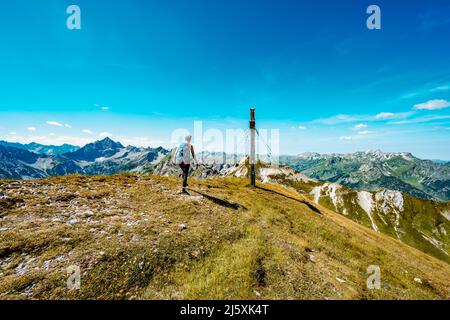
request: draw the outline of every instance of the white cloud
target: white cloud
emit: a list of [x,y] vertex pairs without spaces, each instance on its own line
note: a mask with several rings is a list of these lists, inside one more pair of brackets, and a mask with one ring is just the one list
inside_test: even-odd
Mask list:
[[17,135],[17,133],[13,131],[9,132],[9,135]]
[[84,129],[83,131],[82,129],[82,133],[90,135],[93,135],[93,131],[92,131],[88,129]]
[[407,112],[398,113],[386,112],[382,112],[376,115],[375,115],[374,119],[376,120],[380,120],[397,119],[407,118],[415,114],[415,112],[411,111]]
[[335,125],[349,123],[359,123],[354,126],[353,130],[358,130],[366,128],[364,122],[369,122],[378,120],[399,119],[404,118],[408,118],[416,112],[410,111],[408,112],[398,113],[386,112],[382,112],[375,115],[355,115],[341,114],[327,118],[322,118],[313,120],[309,123],[317,124],[315,123],[326,125]]
[[375,119],[390,119],[395,117],[395,114],[390,112],[382,112],[380,113],[375,116]]
[[430,90],[430,92],[443,91],[445,91],[450,90],[450,86],[444,85],[446,86],[439,86]]
[[96,140],[92,138],[85,138],[73,136],[50,136],[52,135],[44,136],[35,136],[31,135],[26,137],[16,136],[10,138],[9,140],[12,142],[18,142],[23,144],[27,144],[33,142],[34,142],[46,145],[59,145],[68,144],[80,146],[83,146]]
[[354,115],[340,114],[338,115],[327,118],[324,118],[313,120],[312,123],[316,123],[328,125],[331,125],[343,123],[347,123],[360,121],[364,121],[369,120],[367,116]]
[[99,137],[104,138],[108,137],[111,138],[113,137],[113,134],[108,132],[103,132],[99,134]]
[[[46,145],[57,145],[57,146],[65,144],[75,145],[81,147],[93,142],[98,139],[98,136],[89,135],[87,136],[71,136],[63,135],[61,136],[53,134],[43,135],[35,135],[31,134],[27,136],[12,135],[8,136],[7,140],[11,142],[18,142],[24,144],[34,142]],[[115,140],[122,143],[124,145],[130,145],[140,147],[158,147],[162,146],[167,148],[172,147],[170,143],[166,142],[165,141],[143,136],[144,137],[127,137],[121,136],[114,139]],[[109,134],[106,132],[102,132],[102,134]]]
[[161,140],[156,140],[146,137],[118,137],[116,141],[120,141],[123,145],[130,145],[138,147],[161,147],[159,146],[165,147],[169,147],[170,145]]
[[368,135],[374,132],[371,131],[366,130],[358,132],[359,135]]
[[67,128],[72,128],[72,126],[68,124],[63,125]]
[[342,136],[338,139],[345,141],[348,141],[353,140],[353,137],[349,136]]
[[354,130],[359,130],[364,129],[368,127],[368,125],[361,123],[359,124],[358,124],[354,126]]
[[27,130],[33,132],[37,130],[35,127],[28,127]]
[[49,125],[54,126],[61,127],[64,126],[60,123],[55,121],[47,121],[46,123]]
[[404,99],[409,99],[415,97],[419,95],[419,93],[416,92],[412,93],[406,94],[401,97]]
[[22,139],[25,139],[21,136],[16,135],[12,135],[7,138],[5,139],[9,142],[21,142]]
[[298,129],[302,130],[306,130],[306,127],[301,125],[297,127],[299,128]]
[[413,124],[429,122],[439,120],[443,120],[450,119],[450,116],[448,115],[429,115],[427,116],[419,117],[412,119],[408,120],[404,120],[400,121],[390,122],[392,124]]
[[414,109],[419,110],[436,110],[443,109],[449,107],[450,107],[450,102],[447,101],[443,99],[437,99],[433,100],[430,100],[424,103],[414,105]]
[[97,108],[99,108],[103,111],[108,111],[110,108],[107,106],[101,106],[101,105],[96,103],[96,104],[93,105]]

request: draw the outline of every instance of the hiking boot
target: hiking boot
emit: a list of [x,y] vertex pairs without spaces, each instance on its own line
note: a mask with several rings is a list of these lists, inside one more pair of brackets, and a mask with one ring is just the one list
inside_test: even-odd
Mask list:
[[184,188],[178,193],[181,194],[189,194],[187,190]]

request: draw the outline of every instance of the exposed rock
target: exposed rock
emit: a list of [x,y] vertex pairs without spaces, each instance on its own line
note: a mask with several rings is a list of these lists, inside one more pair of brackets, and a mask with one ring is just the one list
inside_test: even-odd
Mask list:
[[30,257],[26,255],[23,257],[25,257],[24,261],[23,261],[16,267],[15,271],[17,275],[23,275],[27,273],[29,269],[30,265],[36,258],[30,258]]

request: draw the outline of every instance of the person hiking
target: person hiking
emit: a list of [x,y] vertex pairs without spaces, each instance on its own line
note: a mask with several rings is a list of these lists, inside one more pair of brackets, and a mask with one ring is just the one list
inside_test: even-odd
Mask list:
[[181,168],[183,181],[182,188],[182,193],[187,193],[186,188],[188,186],[187,179],[188,181],[189,172],[191,164],[195,159],[195,155],[194,148],[191,144],[192,135],[187,135],[185,138],[185,142],[180,144],[175,151],[173,159],[173,162]]

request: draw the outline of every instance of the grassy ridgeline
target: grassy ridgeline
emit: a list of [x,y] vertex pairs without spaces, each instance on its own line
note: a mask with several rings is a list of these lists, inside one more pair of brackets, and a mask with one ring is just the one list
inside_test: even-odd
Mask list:
[[[450,265],[425,254],[385,235],[377,233],[321,206],[292,190],[278,185],[265,184],[264,189],[250,189],[247,180],[236,178],[218,178],[191,182],[191,196],[179,194],[179,179],[125,174],[112,176],[68,176],[35,181],[0,181],[0,190],[11,198],[11,205],[2,206],[0,237],[0,298],[60,299],[64,298],[87,299],[356,299],[450,299]],[[382,285],[381,290],[369,290],[366,285],[368,265],[380,265]],[[66,267],[77,264],[81,270],[81,289],[68,291]]]

